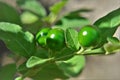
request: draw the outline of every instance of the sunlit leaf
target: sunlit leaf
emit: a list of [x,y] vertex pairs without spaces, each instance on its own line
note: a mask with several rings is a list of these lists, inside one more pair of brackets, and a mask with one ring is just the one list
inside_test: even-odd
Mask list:
[[78,32],[76,30],[69,28],[66,30],[66,43],[69,48],[76,50],[78,50],[80,46],[78,39]]
[[9,49],[14,53],[18,55],[25,56],[23,57],[28,57],[34,54],[35,50],[35,45],[34,38],[33,34],[32,34],[29,32],[23,32],[21,27],[19,25],[3,22],[1,22],[0,25],[0,39],[3,40],[8,48]]
[[43,59],[35,56],[31,56],[28,60],[26,64],[27,67],[30,68],[36,66],[36,65],[40,65],[52,59]]

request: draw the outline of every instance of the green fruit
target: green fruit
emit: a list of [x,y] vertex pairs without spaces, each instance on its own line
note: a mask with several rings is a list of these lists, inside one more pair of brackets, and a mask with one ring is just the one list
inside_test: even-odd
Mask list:
[[42,46],[46,46],[46,36],[43,36],[38,39],[38,44]]
[[46,38],[48,33],[50,29],[51,28],[45,28],[41,29],[38,33],[37,32],[36,39],[39,45],[44,47],[45,45],[46,47]]
[[53,29],[51,30],[50,30],[47,36],[47,38],[46,42],[48,47],[53,50],[58,50],[62,49],[65,45],[65,42],[64,31],[60,29]]
[[99,42],[100,38],[99,33],[94,27],[90,26],[84,26],[86,27],[82,27],[79,32],[78,35],[78,39],[81,46],[86,47],[94,46]]

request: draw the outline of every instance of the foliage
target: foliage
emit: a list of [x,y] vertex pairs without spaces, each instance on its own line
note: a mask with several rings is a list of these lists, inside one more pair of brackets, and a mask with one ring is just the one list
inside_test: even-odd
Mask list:
[[[10,64],[6,65],[2,67],[0,67],[0,78],[3,80],[13,80],[16,72],[17,70],[16,69],[16,65],[14,64]],[[8,71],[9,71],[9,72],[8,73]]]
[[[120,40],[115,37],[112,36],[120,25],[120,8],[117,9],[109,13],[105,16],[97,20],[94,24],[90,24],[90,22],[86,17],[80,16],[81,12],[86,12],[90,11],[86,9],[81,9],[74,11],[71,12],[60,17],[59,16],[60,13],[68,1],[69,0],[62,0],[49,8],[50,13],[48,15],[46,12],[45,8],[36,0],[16,0],[16,2],[21,11],[21,13],[20,13],[15,9],[11,6],[5,3],[1,2],[0,3],[0,10],[1,8],[0,17],[0,39],[5,43],[7,47],[13,54],[12,58],[18,60],[15,60],[16,66],[15,64],[11,64],[4,66],[0,67],[0,79],[7,80],[13,80],[14,76],[17,73],[22,74],[15,79],[16,80],[24,80],[24,78],[29,77],[35,80],[46,80],[63,79],[63,80],[78,76],[83,69],[85,65],[85,56],[83,55],[105,55],[112,54],[116,52],[120,51]],[[37,43],[36,37],[36,33],[40,30],[45,27],[49,27],[51,29],[62,29],[64,32],[64,36],[65,40],[64,44],[64,48],[60,49],[59,51],[51,49],[47,46],[47,42],[45,47],[41,46]],[[100,41],[96,44],[98,45],[88,47],[84,47],[79,43],[78,34],[79,36],[77,29],[80,31],[82,27],[87,25],[93,25],[93,28],[97,29],[100,34]],[[20,64],[16,64],[23,58],[25,58],[23,62]],[[57,47],[58,44],[54,45],[51,45]]]

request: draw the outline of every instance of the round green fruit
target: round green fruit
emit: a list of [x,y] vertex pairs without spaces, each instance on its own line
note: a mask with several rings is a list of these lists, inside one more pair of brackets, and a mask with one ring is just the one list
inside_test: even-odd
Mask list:
[[43,36],[47,36],[47,35],[50,30],[50,28],[45,28],[41,29],[38,33],[37,32],[36,39]]
[[50,28],[45,28],[41,29],[38,33],[37,32],[36,39],[39,45],[44,46],[46,46],[46,41],[47,35],[50,30]]
[[86,27],[82,27],[79,32],[78,35],[78,39],[81,46],[86,47],[94,46],[98,43],[100,38],[98,30],[97,31],[94,27],[90,26],[84,26]]
[[62,49],[65,45],[65,41],[64,32],[62,29],[55,28],[57,29],[54,29],[50,30],[47,36],[47,38],[46,43],[49,48],[53,50],[58,50]]
[[38,38],[38,44],[42,46],[42,47],[46,46],[46,36],[41,36],[43,37]]

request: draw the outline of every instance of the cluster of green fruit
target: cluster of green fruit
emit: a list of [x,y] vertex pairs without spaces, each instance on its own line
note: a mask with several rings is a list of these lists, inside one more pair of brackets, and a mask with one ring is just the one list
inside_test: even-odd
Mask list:
[[[59,50],[63,48],[64,48],[65,45],[66,47],[65,42],[64,30],[63,30],[59,28],[52,28],[54,29],[48,28],[44,28],[42,29],[37,33],[36,38],[37,41],[39,45],[43,47],[47,47],[53,50]],[[98,30],[92,26],[85,26],[81,28],[78,34],[78,40],[81,46],[84,47],[88,47],[97,45],[100,40],[100,35]]]

